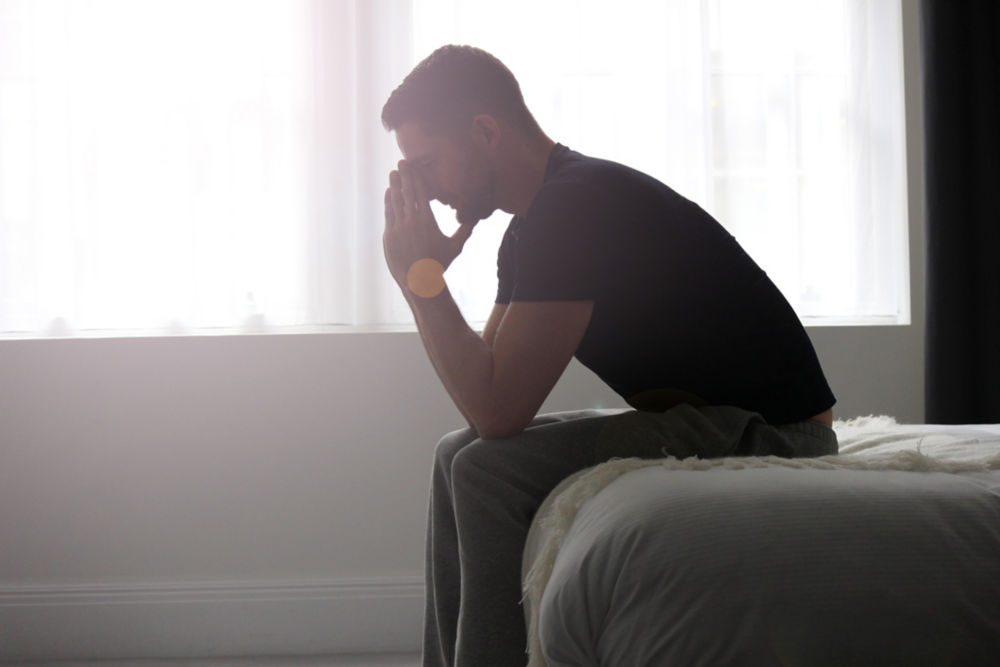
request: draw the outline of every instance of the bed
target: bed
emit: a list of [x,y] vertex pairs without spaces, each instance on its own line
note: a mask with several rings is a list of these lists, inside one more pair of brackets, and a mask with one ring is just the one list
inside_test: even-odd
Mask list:
[[615,460],[575,474],[552,491],[534,519],[524,551],[523,573],[530,665],[616,666],[711,665],[1000,665],[1000,425],[935,426],[899,424],[887,417],[869,417],[835,423],[841,454],[815,459],[762,458]]

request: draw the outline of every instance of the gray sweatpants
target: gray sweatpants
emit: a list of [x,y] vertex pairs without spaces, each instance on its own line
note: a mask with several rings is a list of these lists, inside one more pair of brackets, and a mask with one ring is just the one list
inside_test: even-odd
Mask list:
[[615,457],[691,457],[754,456],[811,457],[837,453],[837,439],[832,429],[810,420],[778,427],[767,424],[759,415],[731,407],[696,408],[682,404],[664,413],[594,410],[548,414],[537,417],[522,434],[506,439],[482,440],[470,428],[449,433],[438,443],[433,467],[426,546],[426,604],[423,655],[423,665],[455,665],[473,667],[509,667],[526,664],[526,633],[521,603],[521,557],[531,520],[543,500],[560,481],[575,472]]

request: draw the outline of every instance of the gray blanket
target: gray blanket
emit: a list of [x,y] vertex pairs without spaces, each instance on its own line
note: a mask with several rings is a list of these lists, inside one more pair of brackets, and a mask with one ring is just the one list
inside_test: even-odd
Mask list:
[[877,418],[836,424],[842,454],[818,459],[619,460],[579,473],[555,490],[538,513],[525,550],[526,610],[534,665],[985,664],[1000,654],[1000,428],[908,426]]

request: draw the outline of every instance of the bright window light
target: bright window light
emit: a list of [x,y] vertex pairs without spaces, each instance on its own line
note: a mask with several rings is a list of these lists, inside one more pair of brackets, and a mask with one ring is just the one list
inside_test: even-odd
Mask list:
[[[467,0],[0,0],[0,335],[19,336],[291,330],[325,325],[384,326],[410,322],[409,313],[381,259],[382,192],[399,151],[378,120],[382,101],[413,65],[442,43],[472,43],[494,52],[519,76],[529,106],[551,137],[583,152],[620,161],[652,174],[713,213],[773,278],[807,324],[907,323],[909,314],[899,3],[870,0],[685,0],[670,1],[507,0],[503,8]],[[470,322],[485,321],[495,295],[496,249],[509,215],[482,223],[448,274],[449,285]],[[442,227],[454,227],[450,210],[436,209]]]
[[[714,214],[774,280],[806,324],[904,324],[909,322],[908,251],[900,4],[893,2],[853,0],[675,0],[670,2],[631,0],[506,1],[504,13],[463,0],[414,0],[414,63],[442,43],[470,43],[495,53],[518,76],[528,104],[551,137],[587,154],[616,160],[648,172]],[[475,284],[497,241],[491,235],[451,270],[463,274],[460,284]],[[494,235],[505,225],[479,225]]]

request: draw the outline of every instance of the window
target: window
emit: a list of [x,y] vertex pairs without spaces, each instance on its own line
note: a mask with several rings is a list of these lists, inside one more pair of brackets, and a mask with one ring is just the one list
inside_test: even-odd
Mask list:
[[[0,0],[0,334],[34,336],[49,333],[283,330],[306,326],[399,324],[410,319],[381,259],[382,189],[399,153],[379,123],[380,104],[413,64],[443,42],[474,43],[498,55],[519,77],[529,105],[551,137],[584,152],[621,161],[653,174],[716,215],[772,276],[806,322],[906,322],[908,313],[899,4],[859,0],[804,0],[550,1],[509,0],[502,13],[472,0]],[[495,252],[508,215],[481,224],[449,273],[449,284],[470,322],[485,320],[495,291]],[[450,211],[436,209],[443,228],[452,226]]]
[[[414,0],[414,61],[444,42],[474,43],[494,53],[517,74],[529,106],[552,137],[587,154],[614,159],[652,174],[712,213],[765,269],[807,324],[909,323],[909,300],[901,23],[899,3],[861,0],[674,0],[670,2],[575,0],[535,3],[530,0],[509,0],[500,14],[461,0]],[[494,243],[491,238],[474,262],[481,265]],[[469,274],[461,282],[472,282],[473,267],[454,267]]]

